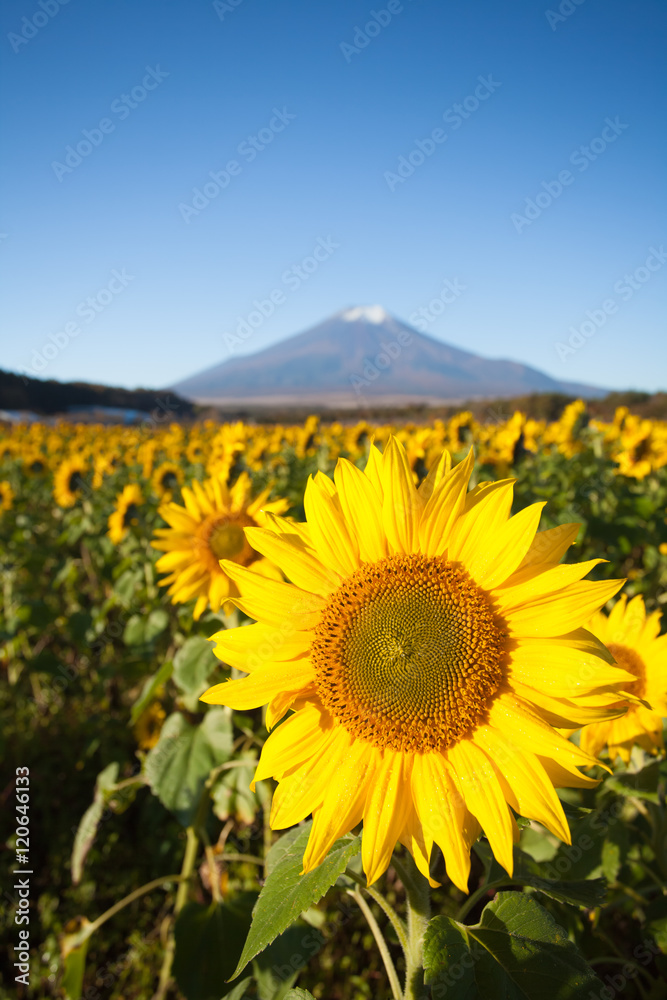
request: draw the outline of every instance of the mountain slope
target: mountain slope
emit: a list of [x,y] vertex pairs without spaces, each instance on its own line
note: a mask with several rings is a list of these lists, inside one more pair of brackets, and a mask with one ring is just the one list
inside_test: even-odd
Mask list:
[[360,398],[368,400],[456,400],[517,395],[529,392],[562,392],[592,397],[605,395],[605,390],[557,380],[535,369],[517,362],[484,358],[424,335],[386,313],[379,305],[346,309],[304,332],[249,356],[234,357],[177,384],[174,389],[187,398],[202,402],[273,402],[291,400],[304,404],[312,400],[323,404],[356,405]]

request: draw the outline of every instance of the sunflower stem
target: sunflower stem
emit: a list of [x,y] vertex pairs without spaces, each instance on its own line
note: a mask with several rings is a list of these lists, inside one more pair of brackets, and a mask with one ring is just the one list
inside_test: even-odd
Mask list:
[[361,887],[369,894],[380,907],[388,918],[394,929],[404,954],[407,954],[408,945],[407,930],[404,922],[385,898],[376,890],[370,886],[365,885],[367,881],[350,868],[346,867],[344,874]]
[[348,893],[355,901],[361,910],[370,928],[383,961],[387,973],[394,1000],[405,1000],[404,995],[401,989],[399,979],[386,942],[381,930],[370,908],[358,889],[347,889]]
[[409,854],[401,861],[393,858],[392,863],[406,890],[408,926],[408,948],[406,952],[406,976],[404,1000],[421,1000],[424,996],[423,973],[423,939],[430,917],[430,890],[428,880],[421,875]]

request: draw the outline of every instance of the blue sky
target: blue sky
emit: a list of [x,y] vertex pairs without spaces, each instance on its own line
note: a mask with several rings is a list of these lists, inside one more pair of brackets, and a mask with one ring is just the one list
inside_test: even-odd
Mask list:
[[[280,301],[240,348],[249,353],[296,333],[349,305],[378,303],[403,320],[426,308],[425,330],[435,337],[483,355],[521,360],[560,378],[619,388],[663,389],[667,385],[665,155],[665,53],[667,14],[660,0],[505,1],[371,0],[180,2],[173,0],[7,0],[2,9],[2,113],[6,142],[2,166],[3,321],[0,366],[53,378],[163,387],[229,357],[226,334],[278,289]],[[442,309],[438,302],[447,278],[465,290]]]

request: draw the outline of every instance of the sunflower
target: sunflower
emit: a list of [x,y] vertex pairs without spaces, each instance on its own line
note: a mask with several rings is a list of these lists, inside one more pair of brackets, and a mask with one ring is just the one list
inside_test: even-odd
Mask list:
[[131,524],[137,524],[138,507],[145,501],[140,488],[137,484],[131,484],[124,487],[121,493],[117,495],[114,510],[108,520],[108,536],[114,544],[118,544],[126,535]]
[[56,503],[62,507],[73,507],[87,486],[83,477],[87,470],[87,464],[82,458],[68,457],[62,461],[55,472],[53,493]]
[[170,500],[173,493],[184,481],[184,474],[182,468],[174,462],[164,461],[153,472],[151,478],[151,483],[154,491],[160,499],[167,501]]
[[23,471],[30,475],[41,475],[48,471],[48,463],[46,458],[39,450],[33,449],[28,449],[22,456]]
[[169,573],[160,583],[168,586],[173,603],[183,603],[196,596],[194,616],[197,621],[208,605],[216,612],[230,597],[238,596],[238,590],[229,573],[221,568],[220,560],[226,558],[235,566],[252,566],[252,571],[282,579],[280,574],[269,560],[262,558],[244,536],[243,528],[265,524],[265,513],[283,513],[290,503],[283,499],[266,502],[270,492],[268,488],[253,499],[251,482],[247,473],[242,473],[231,487],[224,477],[212,477],[200,483],[196,481],[181,490],[185,507],[169,501],[160,506],[159,513],[171,527],[157,530],[153,547],[165,553],[156,564],[158,571]]
[[134,726],[134,732],[139,748],[145,750],[149,750],[153,748],[159,740],[160,734],[166,715],[164,708],[158,701],[154,701],[139,717]]
[[417,490],[402,446],[391,437],[382,455],[373,445],[364,473],[345,459],[338,460],[333,482],[321,473],[309,481],[305,495],[306,525],[271,517],[269,527],[245,529],[249,544],[282,567],[290,583],[267,580],[234,563],[223,562],[224,570],[238,583],[242,597],[234,602],[258,623],[215,635],[218,658],[251,676],[214,686],[202,700],[243,711],[268,703],[267,723],[271,728],[292,708],[294,712],[267,737],[254,781],[273,776],[278,782],[270,817],[274,830],[293,826],[312,813],[313,825],[302,865],[308,872],[321,862],[336,839],[363,821],[362,859],[369,885],[386,870],[397,841],[405,845],[426,877],[434,841],[442,849],[450,879],[465,892],[470,869],[470,848],[483,828],[498,861],[511,874],[513,842],[519,837],[514,812],[538,821],[567,843],[569,829],[555,786],[587,786],[592,780],[577,770],[596,761],[556,731],[568,719],[599,721],[621,714],[619,688],[634,676],[613,665],[603,645],[580,626],[621,587],[621,581],[590,582],[581,580],[600,560],[561,566],[557,563],[576,537],[578,525],[564,525],[536,534],[543,503],[533,504],[510,519],[513,481],[486,482],[467,492],[473,454],[454,468],[446,452]]
[[14,493],[10,483],[7,481],[0,481],[0,511],[5,511],[10,510],[13,504],[14,497]]
[[634,681],[626,689],[634,698],[623,717],[586,726],[581,732],[580,745],[586,752],[597,755],[606,745],[611,762],[620,757],[627,765],[635,744],[650,752],[656,752],[664,746],[662,720],[667,714],[667,635],[660,636],[660,613],[656,611],[647,616],[642,596],[638,595],[628,602],[624,594],[614,606],[608,617],[599,612],[593,616],[588,626],[591,632],[606,645],[618,664],[633,675]]

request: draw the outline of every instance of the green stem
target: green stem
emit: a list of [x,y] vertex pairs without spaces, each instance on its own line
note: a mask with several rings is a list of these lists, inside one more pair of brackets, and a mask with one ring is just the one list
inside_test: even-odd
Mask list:
[[187,892],[187,880],[191,877],[182,873],[178,875],[169,875],[158,878],[140,887],[112,906],[95,920],[83,929],[80,944],[89,937],[107,921],[122,909],[144,895],[168,882],[179,882],[179,893],[185,880],[186,890]]
[[462,905],[457,914],[456,920],[461,923],[467,915],[482,898],[494,889],[507,884],[511,881],[508,876],[503,879],[492,882],[485,880],[481,886],[470,895]]
[[408,948],[406,952],[406,978],[404,1000],[420,1000],[423,996],[423,939],[430,917],[430,890],[428,881],[417,869],[409,853],[402,862],[393,857],[392,863],[406,890],[408,925]]
[[375,889],[366,885],[365,879],[348,867],[346,867],[344,874],[361,887],[371,896],[380,907],[388,918],[394,929],[404,954],[407,954],[408,946],[407,930],[405,924],[385,898]]
[[[177,917],[187,901],[188,887],[188,882],[193,873],[199,844],[199,837],[196,831],[203,825],[209,801],[209,790],[205,788],[202,794],[196,816],[192,824],[186,831],[186,847],[182,863],[181,876],[184,880],[179,886],[174,907],[173,918]],[[157,989],[152,1000],[165,1000],[171,978],[171,971],[175,950],[175,941],[174,930],[172,925],[166,945]]]
[[364,915],[375,940],[386,970],[394,1000],[404,1000],[396,970],[381,930],[371,910],[358,889],[353,890],[347,889],[348,893],[356,902]]

